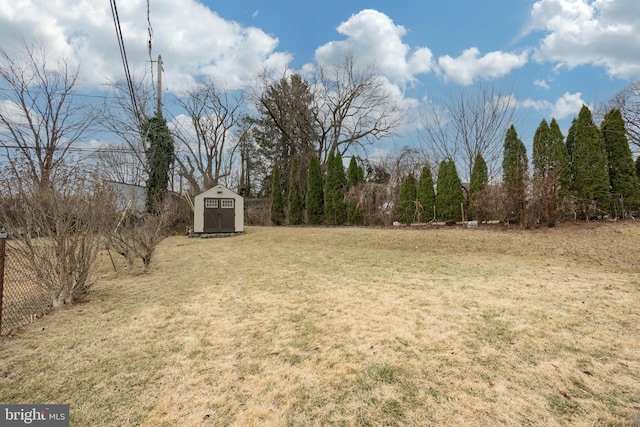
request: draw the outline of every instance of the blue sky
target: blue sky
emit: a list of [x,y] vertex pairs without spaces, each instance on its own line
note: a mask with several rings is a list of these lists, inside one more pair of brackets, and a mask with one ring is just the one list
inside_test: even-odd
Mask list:
[[[272,70],[298,69],[315,64],[330,63],[348,50],[363,64],[374,61],[398,93],[398,101],[415,110],[429,100],[445,98],[460,88],[471,89],[476,85],[494,83],[513,90],[523,121],[518,131],[527,146],[540,119],[556,117],[565,131],[583,103],[593,106],[606,101],[640,75],[640,3],[636,0],[465,0],[347,1],[325,0],[321,2],[278,0],[215,1],[211,0],[119,0],[118,9],[130,64],[136,75],[142,75],[149,67],[147,5],[152,29],[152,56],[162,54],[165,64],[163,91],[175,95],[203,76],[212,76],[233,88],[251,84],[257,72],[266,67]],[[0,38],[3,48],[10,50],[20,39],[38,37],[48,42],[51,55],[68,53],[81,64],[83,86],[100,91],[106,79],[121,79],[122,73],[109,1],[27,0],[19,2],[0,0]],[[416,124],[407,124],[405,133],[384,146],[387,150],[412,141]]]

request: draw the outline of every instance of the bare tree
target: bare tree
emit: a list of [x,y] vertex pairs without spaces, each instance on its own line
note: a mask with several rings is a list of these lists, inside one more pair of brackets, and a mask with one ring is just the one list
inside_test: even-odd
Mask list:
[[480,155],[484,158],[489,169],[489,176],[495,176],[501,154],[505,132],[514,119],[516,100],[510,95],[492,85],[490,86],[480,86],[475,92],[459,87],[457,96],[441,104],[431,101],[421,112],[421,122],[419,132],[422,143],[432,161],[438,162],[442,159],[450,158],[460,165],[462,170],[461,177],[463,181],[469,182],[476,157]]
[[635,145],[640,149],[640,78],[616,94],[602,110],[602,116],[613,108],[619,109],[622,113],[629,142]]
[[68,58],[62,58],[53,64],[49,62],[46,47],[41,44],[30,44],[23,42],[21,50],[14,52],[10,52],[0,47],[0,85],[6,88],[5,99],[0,105],[0,143],[6,150],[9,160],[21,159],[27,167],[25,171],[33,182],[42,188],[47,188],[55,178],[56,171],[60,169],[73,145],[86,135],[94,121],[95,116],[93,107],[78,97],[78,79],[79,67],[73,65]]
[[108,132],[116,136],[120,140],[113,146],[96,155],[102,170],[110,177],[118,179],[127,179],[121,183],[137,185],[143,185],[147,177],[147,168],[146,153],[148,149],[148,139],[144,133],[144,125],[153,115],[153,90],[144,77],[142,79],[132,81],[135,99],[131,98],[130,90],[126,82],[122,81],[112,82],[108,84],[110,91],[105,100],[102,110],[100,124]]
[[315,101],[315,113],[319,135],[318,155],[323,165],[331,151],[339,151],[343,156],[348,150],[360,148],[393,134],[404,121],[403,115],[395,102],[391,99],[391,95],[375,66],[358,68],[352,55],[346,55],[338,64],[330,67],[318,66],[314,97]]
[[196,194],[217,184],[221,178],[229,176],[232,171],[234,149],[239,141],[242,133],[248,129],[241,127],[244,114],[244,100],[241,93],[228,91],[217,86],[213,80],[209,80],[194,87],[186,92],[186,96],[177,100],[177,104],[185,111],[190,121],[188,125],[177,125],[174,129],[175,136],[180,141],[179,154],[176,159],[180,175],[186,179]]

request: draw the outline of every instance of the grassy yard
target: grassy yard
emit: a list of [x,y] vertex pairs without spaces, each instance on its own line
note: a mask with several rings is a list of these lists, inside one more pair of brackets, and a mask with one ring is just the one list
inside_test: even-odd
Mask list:
[[463,229],[271,228],[249,227],[243,236],[221,239],[169,238],[162,242],[148,274],[124,269],[109,272],[108,255],[102,255],[105,268],[88,302],[63,309],[27,326],[14,336],[0,339],[0,403],[70,403],[73,426],[181,426],[332,425],[363,426],[616,425],[637,426],[640,400],[640,222],[597,225],[585,223],[528,231],[498,228]]

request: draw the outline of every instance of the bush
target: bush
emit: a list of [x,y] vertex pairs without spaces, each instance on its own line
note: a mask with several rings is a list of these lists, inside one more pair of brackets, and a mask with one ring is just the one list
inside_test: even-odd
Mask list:
[[112,201],[113,196],[97,177],[72,173],[67,173],[48,188],[22,182],[20,177],[13,176],[5,187],[5,192],[2,196],[3,208],[0,212],[0,220],[7,231],[13,238],[10,243],[12,249],[30,261],[30,267],[40,279],[40,285],[47,290],[54,308],[73,303],[87,292],[92,284],[90,278],[98,252],[104,247],[106,235],[115,228],[117,217]]

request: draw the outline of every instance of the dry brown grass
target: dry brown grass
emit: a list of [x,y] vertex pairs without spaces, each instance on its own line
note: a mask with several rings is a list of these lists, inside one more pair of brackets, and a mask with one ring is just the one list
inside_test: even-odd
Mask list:
[[169,238],[161,244],[148,275],[104,271],[105,277],[95,286],[90,302],[60,311],[28,326],[18,336],[0,340],[0,401],[4,403],[71,403],[72,426],[328,425],[537,425],[635,425],[640,408],[640,293],[640,224],[630,222],[604,225],[584,224],[530,231],[494,229],[247,228],[246,235],[224,239]]

